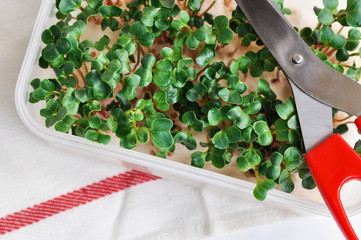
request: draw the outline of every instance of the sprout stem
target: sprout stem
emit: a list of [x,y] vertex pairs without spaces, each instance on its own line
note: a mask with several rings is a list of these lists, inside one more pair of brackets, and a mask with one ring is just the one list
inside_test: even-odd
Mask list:
[[256,167],[254,168],[255,176],[258,184],[261,180],[259,173],[258,168],[258,167]]
[[349,116],[347,117],[346,117],[342,119],[334,119],[334,122],[343,122],[347,120],[348,120],[354,116]]
[[215,5],[216,1],[213,1],[211,5],[202,13],[198,16],[202,16],[201,17],[206,13]]
[[207,66],[200,70],[197,74],[196,79],[209,67],[209,63]]
[[138,50],[140,50],[140,51],[144,57],[145,53],[140,44],[138,43],[137,42]]
[[77,81],[77,82],[76,86],[79,87],[80,87],[79,84],[79,80],[77,76],[75,76],[77,75],[73,73],[72,75]]
[[82,66],[85,74],[89,73],[88,72],[88,70],[85,62],[83,62]]
[[85,78],[83,73],[80,69],[76,69],[79,74],[81,77],[83,81],[84,86],[85,84]]
[[331,50],[327,53],[327,55],[329,58],[333,53],[337,51],[336,49],[333,49]]
[[186,10],[187,4],[187,0],[183,0],[183,10]]
[[338,34],[340,34],[344,28],[344,26],[342,26],[337,33]]
[[136,72],[135,71],[137,68],[140,62],[140,52],[138,49],[137,54],[137,61],[132,71],[132,72]]
[[356,56],[360,56],[360,53],[358,52],[356,52],[349,55],[351,57]]

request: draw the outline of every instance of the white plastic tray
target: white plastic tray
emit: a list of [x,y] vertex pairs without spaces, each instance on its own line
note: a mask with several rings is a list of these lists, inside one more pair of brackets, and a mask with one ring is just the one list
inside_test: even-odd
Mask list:
[[[252,194],[255,184],[217,173],[176,162],[133,151],[110,145],[106,146],[91,142],[85,139],[67,134],[61,133],[45,127],[44,120],[39,115],[39,110],[42,106],[38,104],[30,104],[27,99],[31,90],[29,82],[34,78],[43,76],[46,77],[37,65],[42,46],[41,35],[43,30],[56,22],[54,2],[51,0],[43,0],[39,12],[24,60],[19,76],[16,88],[15,99],[16,107],[20,117],[27,128],[36,135],[48,142],[56,145],[60,147],[65,147],[67,151],[72,151],[83,152],[80,154],[88,154],[92,158],[97,157],[101,160],[113,161],[118,163],[127,165],[140,170],[147,171],[162,177],[176,179],[200,186],[224,190],[230,193],[240,195],[244,198],[255,200]],[[278,190],[270,190],[264,203],[271,205],[284,206],[309,212],[330,216],[329,212],[325,204],[305,198],[282,192]],[[361,212],[361,201],[351,196],[343,199],[346,207],[346,211],[349,216],[357,214]]]

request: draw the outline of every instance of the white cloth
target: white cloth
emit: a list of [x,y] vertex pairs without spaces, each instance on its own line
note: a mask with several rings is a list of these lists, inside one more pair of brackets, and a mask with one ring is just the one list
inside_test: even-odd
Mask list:
[[[28,240],[49,239],[61,240],[132,239],[218,239],[342,239],[342,235],[332,219],[308,214],[301,214],[289,209],[270,207],[262,202],[245,200],[240,196],[229,195],[206,189],[202,189],[166,179],[161,179],[137,185],[72,209],[54,215],[38,222],[0,236],[0,239]],[[127,171],[124,167],[116,164],[97,160],[77,154],[64,151],[54,147],[30,133],[21,122],[16,112],[14,102],[14,91],[17,78],[41,0],[32,1],[10,0],[3,2],[0,12],[0,162],[0,219],[13,213],[86,186],[87,185],[118,174]],[[354,218],[355,229],[361,234],[361,216]]]

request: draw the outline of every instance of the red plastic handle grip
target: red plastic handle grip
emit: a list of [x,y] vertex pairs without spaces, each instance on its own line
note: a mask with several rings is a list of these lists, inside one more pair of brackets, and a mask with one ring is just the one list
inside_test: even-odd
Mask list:
[[342,204],[340,197],[340,191],[343,185],[347,182],[354,179],[361,179],[361,159],[359,156],[347,143],[339,134],[335,134],[328,139],[307,154],[306,154],[305,159],[317,186],[325,202],[344,235],[348,239],[358,239],[349,221]]

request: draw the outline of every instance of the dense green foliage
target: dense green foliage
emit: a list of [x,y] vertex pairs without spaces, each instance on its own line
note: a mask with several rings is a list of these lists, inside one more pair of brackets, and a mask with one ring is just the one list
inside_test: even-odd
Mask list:
[[[157,149],[156,156],[165,157],[176,150],[178,144],[183,144],[189,151],[190,161],[193,166],[202,168],[206,163],[222,169],[234,160],[240,171],[254,173],[257,180],[254,194],[257,199],[264,200],[267,192],[279,184],[283,191],[292,192],[294,188],[293,174],[298,173],[304,188],[311,189],[316,186],[304,160],[304,149],[294,103],[291,97],[284,103],[278,100],[268,81],[259,78],[256,91],[248,91],[244,81],[248,74],[257,79],[265,72],[280,72],[278,64],[259,38],[239,8],[234,9],[231,19],[223,15],[214,16],[207,11],[215,4],[211,1],[191,0],[176,1],[172,0],[133,0],[125,6],[107,5],[101,0],[56,0],[58,22],[44,31],[42,35],[44,46],[39,62],[40,67],[53,69],[56,77],[42,80],[36,78],[30,83],[34,90],[28,98],[31,103],[45,101],[47,106],[40,111],[47,127],[54,127],[58,131],[86,138],[97,143],[108,144],[114,134],[120,141],[120,146],[129,149],[150,142]],[[320,22],[314,30],[308,27],[299,30],[299,34],[324,62],[356,81],[360,78],[361,70],[355,64],[351,66],[342,63],[359,54],[361,18],[361,5],[359,0],[348,0],[346,9],[338,10],[338,0],[324,0],[324,8],[314,10]],[[235,39],[238,44],[235,48],[253,46],[252,50],[226,62],[214,60],[218,53]],[[90,24],[98,24],[97,28],[105,33],[94,42],[82,36]],[[332,25],[335,21],[350,28],[346,37],[334,32]],[[283,14],[291,14],[290,10],[283,7],[283,0],[273,0]],[[202,133],[206,135],[206,142],[197,142],[194,136]],[[348,130],[344,123],[334,130],[341,133]],[[331,63],[334,55],[338,63]],[[200,8],[208,10],[200,13]],[[170,117],[175,112],[177,117]]]

